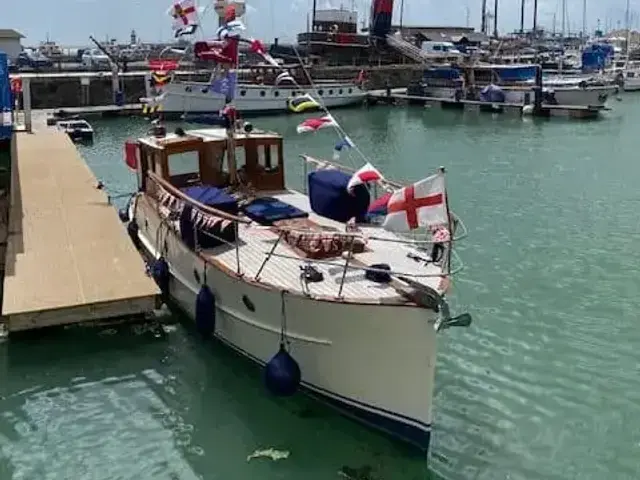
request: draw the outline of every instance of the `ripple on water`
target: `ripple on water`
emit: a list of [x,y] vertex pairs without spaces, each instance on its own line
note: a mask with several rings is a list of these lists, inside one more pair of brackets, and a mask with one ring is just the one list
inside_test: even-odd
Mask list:
[[191,445],[192,425],[185,424],[180,415],[167,409],[148,383],[133,374],[121,377],[110,377],[101,382],[73,383],[69,388],[59,387],[37,392],[27,391],[4,401],[2,419],[4,436],[0,439],[0,450],[13,471],[13,479],[38,480],[66,478],[115,479],[198,479],[182,456],[182,451],[192,451],[201,455],[201,447]]

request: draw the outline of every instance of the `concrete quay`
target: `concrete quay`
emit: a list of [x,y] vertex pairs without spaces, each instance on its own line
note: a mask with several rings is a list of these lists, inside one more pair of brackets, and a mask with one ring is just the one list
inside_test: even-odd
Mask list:
[[27,131],[13,133],[11,149],[8,230],[4,260],[4,273],[1,323],[9,333],[81,322],[110,320],[142,315],[153,311],[159,301],[159,291],[153,280],[146,274],[143,260],[135,249],[105,192],[95,187],[98,182],[66,134],[45,126],[43,116],[35,115]]

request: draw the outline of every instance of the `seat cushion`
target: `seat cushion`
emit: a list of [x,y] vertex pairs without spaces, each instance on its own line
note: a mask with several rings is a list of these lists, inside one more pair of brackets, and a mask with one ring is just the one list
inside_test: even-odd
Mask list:
[[274,222],[283,220],[308,217],[308,213],[292,205],[272,197],[260,197],[255,199],[249,204],[242,208],[245,215],[255,222],[265,225],[273,225]]

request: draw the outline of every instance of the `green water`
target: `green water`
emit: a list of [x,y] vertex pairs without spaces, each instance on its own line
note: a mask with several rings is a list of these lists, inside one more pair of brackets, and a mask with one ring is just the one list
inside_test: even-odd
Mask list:
[[[544,121],[399,108],[335,111],[336,115],[355,142],[392,178],[419,179],[441,164],[447,167],[451,206],[465,220],[471,235],[458,246],[467,267],[456,280],[452,306],[474,313],[473,327],[443,332],[439,344],[432,453],[428,465],[399,445],[341,417],[303,396],[285,401],[268,398],[262,390],[259,371],[214,344],[199,339],[178,321],[163,330],[135,327],[98,331],[74,328],[49,336],[0,344],[0,479],[319,479],[337,479],[341,466],[371,466],[374,478],[393,480],[436,478],[455,479],[640,479],[640,376],[638,316],[640,251],[637,247],[640,194],[636,185],[640,172],[639,151],[640,97],[626,96],[604,120],[592,122]],[[96,145],[81,149],[94,171],[114,194],[129,192],[135,182],[121,161],[123,139],[143,133],[148,125],[141,120],[96,121]],[[304,136],[294,133],[299,117],[259,118],[255,124],[282,132],[287,138],[288,182],[300,186],[302,165],[295,157],[304,152],[330,158],[335,137],[330,130]],[[288,460],[246,460],[255,449],[270,447],[291,451]]]

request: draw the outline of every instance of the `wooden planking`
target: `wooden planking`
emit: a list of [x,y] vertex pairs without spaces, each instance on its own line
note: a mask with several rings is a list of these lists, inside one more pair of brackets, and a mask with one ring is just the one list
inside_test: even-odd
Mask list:
[[[12,330],[12,316],[16,321],[16,328],[26,323],[32,328],[58,323],[66,323],[64,309],[86,307],[89,320],[118,315],[142,313],[152,309],[159,292],[154,282],[146,275],[144,262],[130,241],[116,211],[108,202],[106,194],[96,188],[97,181],[66,134],[50,129],[43,128],[34,134],[21,133],[14,136],[15,149],[12,161],[12,190],[2,312],[9,320],[9,329]],[[80,322],[81,316],[76,313],[70,316]],[[56,311],[48,317],[42,313]],[[92,310],[90,305],[103,305]]]

